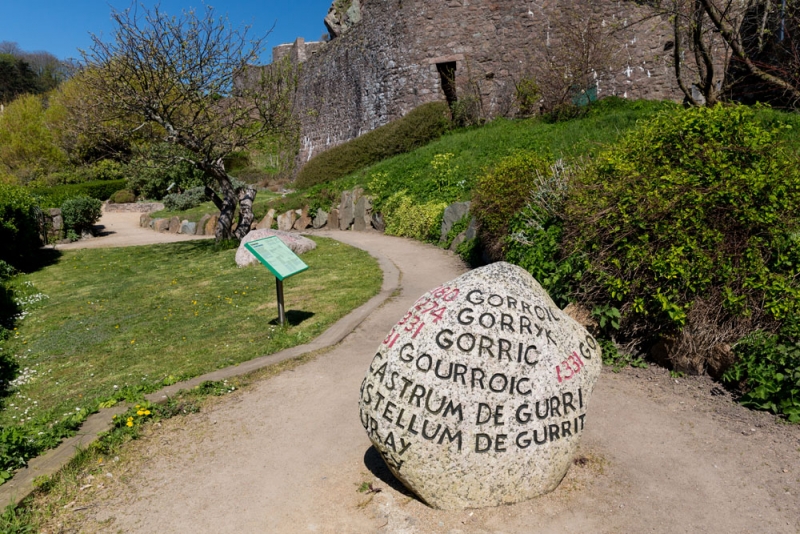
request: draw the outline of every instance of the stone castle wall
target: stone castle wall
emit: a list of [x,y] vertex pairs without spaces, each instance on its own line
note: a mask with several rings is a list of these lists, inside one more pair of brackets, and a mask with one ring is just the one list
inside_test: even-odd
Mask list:
[[[400,117],[424,102],[445,99],[437,64],[455,62],[455,84],[460,97],[467,91],[480,97],[481,107],[487,118],[512,113],[515,84],[531,66],[534,48],[561,38],[552,31],[552,18],[562,16],[565,2],[554,0],[366,0],[360,3],[361,19],[344,33],[327,43],[306,43],[301,40],[274,48],[275,59],[287,56],[303,65],[296,106],[301,125],[300,166],[314,155]],[[610,0],[584,3],[573,0],[581,8],[590,9],[607,25],[615,29],[615,67],[611,75],[598,84],[599,96],[617,95],[624,98],[681,99],[682,95],[674,79],[669,48],[673,30],[665,18],[651,16],[647,9],[632,1]]]

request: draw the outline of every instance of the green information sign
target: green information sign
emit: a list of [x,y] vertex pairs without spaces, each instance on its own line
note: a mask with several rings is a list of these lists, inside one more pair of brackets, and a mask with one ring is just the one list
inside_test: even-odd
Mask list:
[[271,236],[246,243],[245,248],[249,251],[265,266],[272,272],[279,281],[304,271],[309,268],[293,251],[276,236]]

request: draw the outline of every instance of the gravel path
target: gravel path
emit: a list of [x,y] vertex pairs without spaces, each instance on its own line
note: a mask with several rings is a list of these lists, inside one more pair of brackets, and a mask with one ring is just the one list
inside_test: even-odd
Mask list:
[[[401,270],[401,293],[378,310],[330,352],[298,368],[219,400],[200,413],[167,421],[144,438],[132,443],[126,457],[136,459],[111,468],[103,490],[92,489],[92,499],[80,513],[80,531],[159,533],[251,533],[340,532],[421,533],[639,532],[800,533],[800,425],[787,425],[768,414],[751,412],[736,404],[708,378],[672,378],[664,368],[630,369],[616,374],[606,367],[594,393],[580,452],[581,457],[555,492],[532,501],[491,509],[456,512],[434,511],[402,492],[373,451],[358,418],[358,388],[374,351],[385,335],[419,295],[465,270],[454,256],[432,246],[371,233],[332,232],[320,233],[386,256]],[[355,491],[365,481],[383,491],[370,495]]]

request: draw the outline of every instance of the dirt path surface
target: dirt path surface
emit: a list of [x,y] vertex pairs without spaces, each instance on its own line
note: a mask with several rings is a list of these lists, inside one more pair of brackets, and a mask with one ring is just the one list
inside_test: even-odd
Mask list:
[[59,250],[65,250],[91,248],[103,248],[131,246],[213,238],[213,236],[202,236],[162,233],[146,228],[139,227],[140,213],[116,212],[110,212],[104,211],[97,225],[100,229],[100,236],[81,240],[67,244],[59,244],[54,247]]
[[[109,468],[108,482],[92,489],[92,500],[82,508],[81,531],[164,533],[243,533],[348,532],[413,533],[651,532],[800,533],[800,425],[788,426],[768,414],[751,412],[733,403],[729,396],[706,378],[673,378],[663,369],[629,369],[617,374],[605,368],[592,399],[579,458],[557,490],[533,501],[491,509],[445,512],[430,509],[402,491],[375,454],[360,423],[357,406],[359,387],[374,351],[394,323],[423,292],[463,272],[464,268],[450,253],[419,243],[380,235],[338,232],[328,235],[389,257],[401,271],[401,294],[376,311],[337,347],[309,363],[215,402],[202,413],[168,420],[131,446],[124,460]],[[356,491],[364,481],[383,491],[373,494]]]

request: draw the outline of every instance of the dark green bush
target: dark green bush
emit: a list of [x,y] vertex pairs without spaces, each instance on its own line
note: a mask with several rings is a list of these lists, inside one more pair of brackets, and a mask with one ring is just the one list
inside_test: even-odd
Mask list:
[[8,184],[0,183],[0,259],[14,266],[18,266],[24,261],[24,257],[37,249],[41,244],[39,237],[39,229],[36,214],[36,206],[35,199],[26,188]]
[[209,199],[206,195],[204,187],[195,187],[184,192],[166,195],[163,200],[166,209],[172,211],[181,211],[190,209],[198,206]]
[[519,152],[501,160],[494,168],[478,178],[473,194],[470,211],[477,219],[479,226],[479,234],[483,245],[491,260],[498,260],[503,258],[511,220],[529,201],[538,181],[549,172],[549,161],[532,152]]
[[131,203],[135,202],[136,198],[133,192],[127,189],[123,189],[116,192],[109,198],[112,203]]
[[100,219],[102,203],[97,199],[86,197],[77,197],[66,200],[62,205],[61,208],[65,231],[67,232],[72,231],[79,235],[85,231],[91,231],[93,225]]
[[126,183],[125,180],[114,180],[110,181],[88,182],[48,187],[31,188],[30,192],[37,197],[39,204],[42,208],[53,208],[58,207],[65,201],[71,198],[82,197],[88,197],[104,201],[108,199],[117,191],[125,187]]
[[570,191],[565,222],[567,251],[584,255],[586,271],[577,290],[581,300],[591,306],[607,304],[622,310],[621,334],[631,339],[690,333],[698,346],[706,341],[734,343],[742,334],[759,328],[774,331],[779,327],[789,328],[798,322],[800,283],[797,276],[800,265],[800,174],[796,156],[783,148],[778,138],[779,129],[763,129],[748,108],[715,106],[662,113],[624,137],[619,144],[601,155]]
[[723,382],[744,392],[740,400],[746,406],[785,415],[792,422],[800,422],[800,342],[781,336],[757,331],[741,340],[734,348],[736,362],[722,377]]
[[326,151],[313,158],[302,168],[295,181],[296,188],[304,189],[320,183],[331,181],[391,156],[407,152],[422,146],[444,134],[450,127],[449,117],[450,113],[447,104],[443,102],[432,102],[418,107],[404,117],[376,129],[348,142]]

